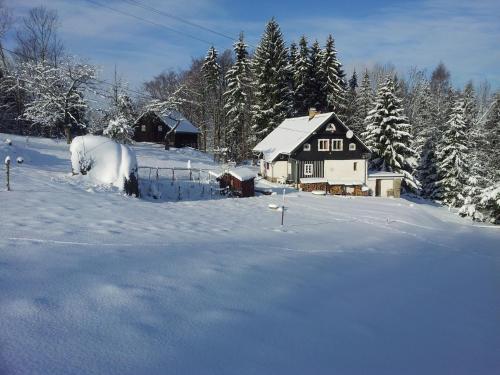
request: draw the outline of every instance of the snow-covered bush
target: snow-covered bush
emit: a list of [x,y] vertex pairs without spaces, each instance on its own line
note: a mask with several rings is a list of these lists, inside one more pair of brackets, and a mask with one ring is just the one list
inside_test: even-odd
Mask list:
[[130,120],[128,120],[123,116],[119,116],[109,121],[108,127],[104,130],[103,134],[108,137],[120,143],[124,144],[128,144],[132,143],[132,139],[134,134],[134,130],[131,124]]
[[496,184],[488,188],[483,191],[480,197],[480,205],[483,212],[488,218],[491,223],[500,224],[500,183],[496,183]]
[[120,144],[108,138],[99,136],[87,135],[76,137],[72,142],[70,148],[73,173],[87,175],[93,180],[98,183],[109,184],[117,187],[130,195],[139,195],[138,182],[138,172],[136,155],[132,149],[125,145]]

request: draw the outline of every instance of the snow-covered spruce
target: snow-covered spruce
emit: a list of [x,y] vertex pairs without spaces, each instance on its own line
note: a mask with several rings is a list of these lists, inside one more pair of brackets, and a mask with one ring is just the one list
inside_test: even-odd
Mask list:
[[374,97],[368,70],[365,70],[359,91],[356,98],[355,113],[350,127],[357,135],[362,136],[366,129],[366,122],[365,122],[370,110],[373,109]]
[[110,120],[108,127],[104,130],[103,134],[108,137],[120,143],[125,144],[131,144],[133,140],[134,130],[130,120],[123,116],[119,116]]
[[449,119],[447,123],[447,129],[442,135],[437,147],[436,162],[438,177],[436,183],[436,189],[434,193],[434,198],[449,206],[458,207],[464,202],[464,189],[466,185],[469,171],[469,150],[466,132],[467,126],[464,120],[465,105],[462,99],[458,98],[455,102]]
[[86,175],[97,183],[108,184],[114,186],[130,195],[139,196],[138,179],[138,170],[135,152],[130,147],[118,143],[105,137],[90,135],[75,137],[70,147],[72,168],[74,174],[79,174]]
[[403,186],[406,190],[417,192],[419,185],[413,174],[414,173],[416,153],[411,147],[411,126],[408,122],[401,105],[401,100],[396,96],[394,80],[389,76],[385,83],[378,91],[375,106],[369,113],[367,120],[367,127],[366,131],[363,135],[367,145],[372,150],[372,158],[370,164],[371,169],[376,170],[402,173],[404,175]]
[[286,46],[279,26],[273,18],[267,25],[263,36],[260,43],[257,47],[252,62],[252,68],[254,76],[255,103],[252,107],[252,128],[258,142],[262,139],[281,123],[291,113],[291,94],[288,79],[288,59]]
[[344,80],[344,73],[342,69],[342,65],[337,57],[337,52],[335,48],[335,43],[332,35],[329,35],[326,42],[325,48],[322,53],[323,57],[322,62],[322,74],[325,80],[323,89],[327,98],[328,110],[334,111],[342,120],[346,120],[344,117],[347,105],[346,92],[346,84]]
[[251,117],[250,96],[250,65],[247,48],[243,38],[243,34],[240,34],[239,40],[234,45],[234,50],[236,57],[236,61],[226,74],[227,88],[224,94],[224,109],[227,120],[226,136],[226,140],[228,148],[228,155],[230,159],[238,162],[247,155],[249,148],[249,141],[251,138],[250,130],[248,126]]

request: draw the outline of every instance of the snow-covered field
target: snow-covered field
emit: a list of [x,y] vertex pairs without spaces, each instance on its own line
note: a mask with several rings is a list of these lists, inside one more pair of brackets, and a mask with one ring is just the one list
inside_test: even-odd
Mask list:
[[[12,192],[0,191],[0,374],[104,374],[109,375],[206,374],[500,374],[500,229],[474,225],[442,208],[401,199],[324,197],[294,192],[287,193],[285,227],[280,227],[280,213],[269,209],[268,204],[281,202],[280,195],[238,199],[163,201],[129,198],[112,188],[89,186],[81,176],[71,177],[68,145],[50,140],[14,137],[11,148],[3,143],[4,135],[0,135],[0,158],[24,156],[25,164],[12,166]],[[165,150],[145,144],[136,148],[140,165],[183,166],[190,160],[195,168],[214,166],[209,157],[192,150]]]

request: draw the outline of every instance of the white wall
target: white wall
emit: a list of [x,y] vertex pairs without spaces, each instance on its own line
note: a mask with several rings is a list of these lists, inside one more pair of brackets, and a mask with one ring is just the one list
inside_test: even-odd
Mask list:
[[[365,184],[366,178],[366,159],[358,159],[356,160],[325,160],[324,165],[324,177],[329,180],[359,181]],[[353,166],[355,161],[357,164],[357,168],[355,172]]]
[[286,180],[288,173],[288,161],[276,161],[272,163],[270,163],[270,170],[267,171],[267,177],[275,179],[278,178],[285,178]]
[[376,194],[376,181],[380,179],[380,196],[382,197],[386,197],[388,196],[387,191],[394,188],[394,179],[390,178],[383,179],[381,178],[371,178],[367,180],[367,185],[372,191],[372,195],[375,196]]

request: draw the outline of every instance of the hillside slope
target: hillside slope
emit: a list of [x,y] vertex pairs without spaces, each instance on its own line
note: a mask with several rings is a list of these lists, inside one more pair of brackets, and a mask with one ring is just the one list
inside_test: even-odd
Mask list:
[[[51,140],[15,137],[11,147],[5,145],[0,134],[0,157],[23,155],[26,164],[12,166],[12,192],[0,190],[0,374],[132,374],[454,374],[497,374],[500,368],[500,268],[500,231],[492,227],[473,225],[442,208],[401,199],[321,197],[291,191],[286,197],[285,227],[280,227],[280,213],[269,209],[268,204],[281,202],[281,196],[264,196],[252,198],[170,202],[130,198],[111,188],[89,186],[82,177],[71,177],[67,145]],[[195,168],[214,166],[209,157],[192,150],[163,150],[143,144],[137,148],[139,163],[169,165],[191,160]]]

